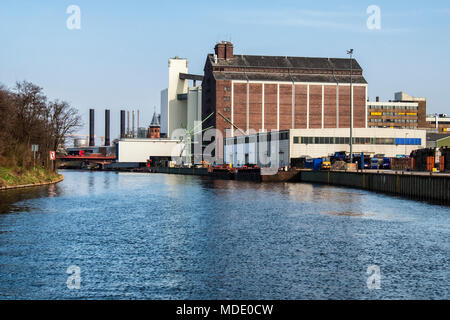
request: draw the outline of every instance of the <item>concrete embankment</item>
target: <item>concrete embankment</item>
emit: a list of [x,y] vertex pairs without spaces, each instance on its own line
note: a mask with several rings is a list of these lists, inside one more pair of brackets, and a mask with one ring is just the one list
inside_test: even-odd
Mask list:
[[64,176],[59,177],[59,178],[54,180],[45,182],[29,184],[20,185],[4,186],[0,186],[0,190],[4,190],[17,189],[33,187],[41,186],[59,183],[60,182],[64,180]]
[[300,181],[314,183],[319,183],[349,187],[401,196],[417,200],[430,201],[450,205],[450,175],[446,174],[413,173],[405,172],[404,173],[388,172],[379,173],[375,172],[350,172],[328,171],[300,171]]
[[204,175],[208,175],[208,169],[206,168],[193,168],[195,167],[189,168],[181,168],[157,167],[153,167],[149,170],[152,172],[157,173],[177,174],[186,175],[198,175],[202,176]]

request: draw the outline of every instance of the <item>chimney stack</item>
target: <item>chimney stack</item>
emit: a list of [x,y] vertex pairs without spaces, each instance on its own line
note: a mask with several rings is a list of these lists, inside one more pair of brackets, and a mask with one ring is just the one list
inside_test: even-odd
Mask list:
[[230,42],[226,42],[225,45],[225,59],[227,60],[233,58],[234,54],[233,52],[233,48],[234,48],[232,43]]
[[215,49],[215,55],[216,55],[218,59],[223,59],[227,60],[233,58],[234,56],[234,52],[233,54],[234,49],[233,45],[231,42],[227,41],[223,41],[221,42],[216,44]]
[[125,136],[125,110],[121,110],[120,113],[120,138],[124,138]]
[[218,59],[225,59],[225,43],[222,41],[221,43],[217,43],[215,47],[215,53]]
[[94,129],[95,122],[94,119],[94,109],[90,109],[89,112],[90,110],[89,123],[90,121],[89,130],[89,146],[95,146]]
[[130,131],[130,113],[131,112],[127,111],[127,138],[129,137]]
[[135,136],[135,112],[133,109],[132,114],[132,134],[131,132],[133,139]]
[[105,146],[110,146],[110,111],[111,110],[107,109],[105,111]]

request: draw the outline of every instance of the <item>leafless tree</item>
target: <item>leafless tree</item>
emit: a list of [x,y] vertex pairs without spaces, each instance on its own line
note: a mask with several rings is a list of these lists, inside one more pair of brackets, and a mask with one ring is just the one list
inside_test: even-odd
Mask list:
[[71,107],[69,103],[57,100],[53,101],[49,101],[43,92],[42,88],[30,82],[25,81],[17,83],[13,89],[9,90],[0,85],[0,165],[5,165],[5,161],[18,167],[25,168],[30,166],[32,162],[31,144],[38,144],[40,147],[41,160],[44,160],[45,165],[49,167],[48,156],[48,151],[53,150],[57,150],[58,146],[63,145],[68,135],[72,133],[83,124],[76,108]]

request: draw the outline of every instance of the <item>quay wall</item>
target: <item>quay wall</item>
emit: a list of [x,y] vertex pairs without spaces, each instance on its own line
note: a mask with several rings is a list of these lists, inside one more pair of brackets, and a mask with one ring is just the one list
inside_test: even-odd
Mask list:
[[357,188],[372,191],[386,193],[410,198],[415,200],[437,202],[450,206],[450,176],[437,174],[432,175],[428,174],[406,173],[401,174],[395,173],[379,173],[357,172],[321,171],[300,171],[300,178],[301,182],[319,183]]

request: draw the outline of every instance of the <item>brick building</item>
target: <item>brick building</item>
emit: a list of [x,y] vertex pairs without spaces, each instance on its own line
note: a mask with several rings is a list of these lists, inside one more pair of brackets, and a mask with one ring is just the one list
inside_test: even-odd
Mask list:
[[[330,58],[316,58],[273,56],[235,55],[232,43],[224,41],[215,45],[215,53],[207,55],[202,86],[202,120],[212,113],[215,114],[204,123],[204,127],[212,126],[222,131],[225,137],[225,130],[230,129],[231,135],[241,135],[240,129],[245,132],[255,131],[260,132],[275,130],[332,128],[350,128],[350,59]],[[353,123],[355,128],[367,128],[367,83],[363,76],[363,71],[357,61],[353,59]]]

